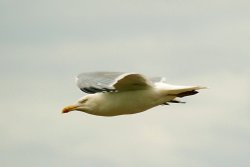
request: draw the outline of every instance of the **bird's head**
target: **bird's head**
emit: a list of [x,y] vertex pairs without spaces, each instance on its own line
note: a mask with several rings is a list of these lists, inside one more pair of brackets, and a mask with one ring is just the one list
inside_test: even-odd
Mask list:
[[76,104],[70,105],[63,108],[62,113],[68,113],[68,112],[76,110],[86,112],[89,110],[88,104],[87,102],[89,98],[87,97],[89,96],[84,96],[84,97],[78,100]]

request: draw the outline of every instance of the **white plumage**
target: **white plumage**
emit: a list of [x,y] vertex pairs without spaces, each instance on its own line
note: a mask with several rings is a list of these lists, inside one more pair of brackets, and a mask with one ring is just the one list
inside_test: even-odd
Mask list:
[[165,78],[160,77],[148,78],[140,74],[136,73],[105,72],[91,72],[89,73],[83,73],[77,76],[76,81],[79,88],[83,91],[88,94],[77,101],[75,104],[65,107],[62,112],[67,113],[70,111],[76,110],[95,115],[104,116],[114,116],[121,115],[138,113],[159,105],[167,105],[170,103],[183,103],[177,100],[177,98],[181,98],[185,96],[189,96],[198,93],[197,90],[205,88],[200,86],[178,86],[172,85],[165,83]]

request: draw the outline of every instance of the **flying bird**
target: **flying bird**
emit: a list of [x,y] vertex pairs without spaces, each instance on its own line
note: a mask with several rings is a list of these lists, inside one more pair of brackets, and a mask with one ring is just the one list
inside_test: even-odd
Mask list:
[[81,90],[88,94],[81,98],[74,104],[63,108],[62,113],[67,113],[71,111],[76,110],[84,112],[89,114],[101,116],[115,116],[122,115],[139,113],[159,105],[169,105],[169,103],[185,103],[177,99],[183,97],[192,95],[197,94],[199,89],[203,89],[206,87],[198,86],[179,86],[167,84],[164,77],[158,77],[148,78],[141,74],[137,73],[108,72],[90,72],[88,73],[82,73],[76,77],[76,81],[77,85]]

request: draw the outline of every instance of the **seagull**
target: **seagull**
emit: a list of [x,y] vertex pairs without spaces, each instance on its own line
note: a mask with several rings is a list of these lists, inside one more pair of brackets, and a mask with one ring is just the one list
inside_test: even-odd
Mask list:
[[63,108],[62,113],[67,113],[75,110],[84,112],[90,114],[100,116],[114,116],[132,114],[139,113],[154,107],[161,105],[169,105],[169,103],[185,103],[177,99],[180,98],[197,94],[199,89],[203,89],[206,87],[198,86],[179,86],[167,84],[165,77],[155,77],[149,78],[141,74],[137,73],[108,72],[88,72],[79,74],[76,78],[76,85],[84,92],[88,94],[79,99],[76,103]]

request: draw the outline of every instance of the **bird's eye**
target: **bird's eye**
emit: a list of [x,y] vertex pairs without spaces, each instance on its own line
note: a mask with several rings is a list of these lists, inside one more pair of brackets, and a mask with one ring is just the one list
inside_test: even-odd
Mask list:
[[79,103],[83,103],[87,101],[87,99],[83,99],[79,100]]

